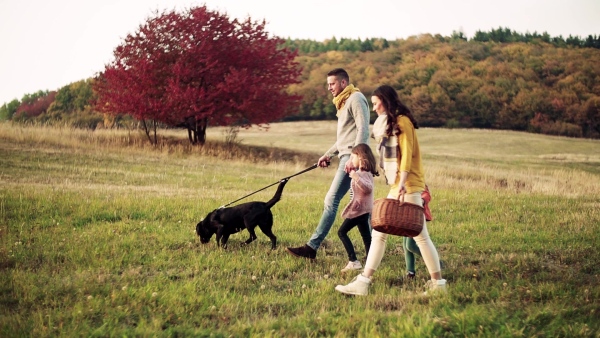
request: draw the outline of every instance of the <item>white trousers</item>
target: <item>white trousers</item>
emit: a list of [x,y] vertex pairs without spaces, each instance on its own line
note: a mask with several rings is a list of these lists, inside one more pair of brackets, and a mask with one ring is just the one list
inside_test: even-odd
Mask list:
[[[423,229],[419,235],[413,238],[418,246],[428,270],[430,274],[432,274],[441,271],[438,253],[428,234],[426,221],[424,219]],[[365,267],[367,269],[377,270],[383,257],[385,251],[388,234],[382,233],[372,229],[372,240]],[[423,202],[420,192],[410,194],[404,194],[404,201],[422,206]],[[395,198],[397,197],[391,194],[386,198]]]

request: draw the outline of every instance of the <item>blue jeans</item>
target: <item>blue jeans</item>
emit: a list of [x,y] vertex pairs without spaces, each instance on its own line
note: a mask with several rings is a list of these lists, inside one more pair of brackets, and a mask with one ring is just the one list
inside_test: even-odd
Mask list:
[[315,250],[318,250],[322,242],[328,234],[335,220],[340,202],[350,188],[351,179],[344,170],[346,162],[350,159],[350,155],[342,155],[339,160],[339,164],[335,175],[328,192],[325,197],[324,204],[324,210],[318,225],[307,244],[309,246]]

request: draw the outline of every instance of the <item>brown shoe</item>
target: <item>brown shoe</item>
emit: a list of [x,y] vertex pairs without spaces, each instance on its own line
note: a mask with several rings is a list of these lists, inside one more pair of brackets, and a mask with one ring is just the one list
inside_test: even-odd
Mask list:
[[305,245],[300,247],[294,248],[289,247],[288,246],[287,251],[293,255],[299,257],[314,260],[316,259],[316,250],[313,249],[307,245]]

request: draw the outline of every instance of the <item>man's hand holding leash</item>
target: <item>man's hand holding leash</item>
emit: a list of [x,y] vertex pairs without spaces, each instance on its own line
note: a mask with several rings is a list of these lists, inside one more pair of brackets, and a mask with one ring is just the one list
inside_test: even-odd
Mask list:
[[330,157],[326,155],[321,156],[318,161],[318,166],[322,168],[325,168],[329,166],[330,164]]
[[[326,155],[323,155],[318,161],[318,166],[322,168],[327,168],[330,164],[330,157]],[[345,164],[344,171],[348,174],[352,171],[358,169],[356,168],[355,168],[352,162],[353,161],[347,161]]]

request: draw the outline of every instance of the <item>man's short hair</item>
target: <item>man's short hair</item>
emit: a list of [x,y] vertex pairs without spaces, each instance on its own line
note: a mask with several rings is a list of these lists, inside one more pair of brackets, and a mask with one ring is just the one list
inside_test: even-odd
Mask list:
[[342,80],[346,79],[345,80],[349,83],[350,82],[348,73],[343,69],[341,68],[337,68],[332,70],[326,75],[329,76],[334,76],[339,79]]

